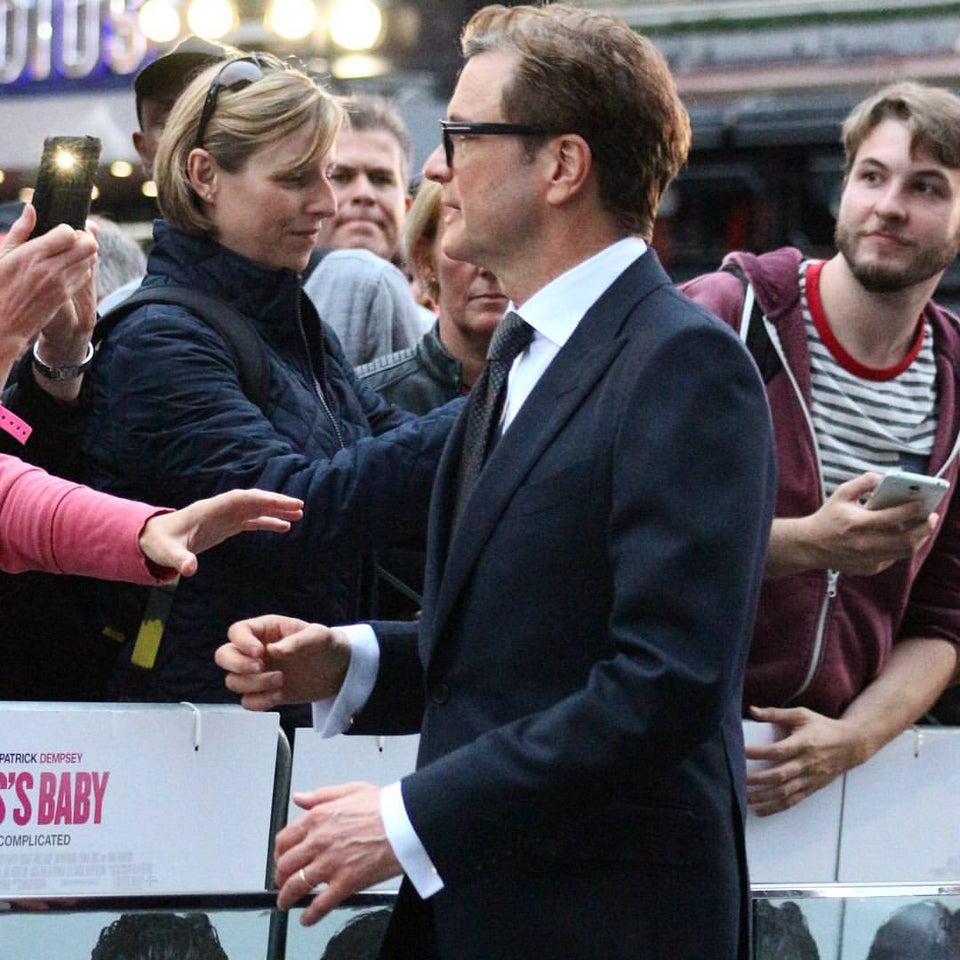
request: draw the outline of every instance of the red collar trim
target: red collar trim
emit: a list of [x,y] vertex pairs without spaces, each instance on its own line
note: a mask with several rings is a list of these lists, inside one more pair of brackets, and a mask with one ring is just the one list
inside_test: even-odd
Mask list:
[[806,270],[806,296],[813,323],[824,344],[839,363],[850,373],[862,379],[879,382],[893,379],[905,371],[918,356],[923,342],[924,326],[922,313],[919,319],[914,343],[903,360],[894,366],[883,368],[870,367],[857,360],[848,353],[837,339],[827,321],[820,296],[819,286],[820,274],[826,261],[818,261],[809,263]]

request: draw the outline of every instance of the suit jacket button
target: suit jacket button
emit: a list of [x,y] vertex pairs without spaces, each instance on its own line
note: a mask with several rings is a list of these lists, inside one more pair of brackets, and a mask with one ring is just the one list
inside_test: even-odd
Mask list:
[[450,692],[449,687],[446,683],[442,682],[437,684],[432,688],[430,696],[432,702],[438,705],[444,705],[449,699]]

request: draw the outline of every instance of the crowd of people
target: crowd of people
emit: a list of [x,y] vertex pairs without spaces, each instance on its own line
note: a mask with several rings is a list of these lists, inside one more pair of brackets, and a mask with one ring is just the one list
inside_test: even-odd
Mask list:
[[[960,321],[931,298],[960,247],[960,97],[907,80],[880,89],[852,110],[841,132],[846,162],[833,257],[823,262],[798,249],[730,253],[714,273],[674,286],[649,245],[660,201],[690,150],[690,122],[666,63],[651,42],[611,15],[556,5],[483,8],[465,26],[462,71],[414,198],[410,138],[393,106],[377,98],[338,99],[290,63],[189,38],[138,75],[136,149],[157,183],[160,212],[146,264],[106,244],[112,224],[31,236],[35,212],[27,204],[0,245],[0,567],[18,576],[26,569],[92,576],[77,593],[90,603],[90,628],[116,637],[104,696],[143,701],[240,702],[326,734],[420,732],[418,769],[398,783],[327,785],[293,799],[306,812],[275,837],[279,906],[288,908],[322,883],[303,919],[312,924],[358,889],[404,874],[381,956],[483,958],[526,952],[572,957],[700,958],[748,960],[750,945],[744,814],[773,815],[807,798],[932,712],[946,717],[960,667],[960,511],[954,496],[960,458]],[[866,501],[883,473],[894,468],[946,479],[951,487],[932,513],[912,501],[872,511]],[[776,725],[773,744],[743,748],[743,718]],[[167,581],[159,633],[137,627]],[[107,317],[136,289],[136,302],[96,332],[97,304]]]

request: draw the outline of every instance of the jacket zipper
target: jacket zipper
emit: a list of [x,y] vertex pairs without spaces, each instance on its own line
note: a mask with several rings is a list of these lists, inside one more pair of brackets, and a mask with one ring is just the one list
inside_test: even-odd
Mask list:
[[[320,354],[318,361],[321,373],[320,378],[316,375],[309,343],[303,328],[303,322],[298,310],[298,327],[300,338],[304,348],[310,375],[312,379],[315,391],[322,407],[332,426],[340,450],[345,450],[346,446],[340,426],[330,407],[324,391],[323,384],[325,382],[326,356],[322,343],[322,329],[320,333]],[[358,618],[362,613],[360,606],[363,584],[363,562],[358,557],[355,562],[354,579],[354,601],[353,606],[354,618]],[[377,562],[374,554],[374,568]]]
[[321,385],[318,380],[314,376],[314,383],[316,392],[323,408],[330,421],[335,433],[340,449],[345,449],[345,445],[339,425],[329,406]]
[[[333,414],[325,395],[322,382],[316,375],[309,344],[303,329],[302,319],[298,311],[297,322],[299,335],[304,348],[307,359],[307,365],[317,396],[326,415],[334,431],[337,442],[341,450],[346,448],[340,426]],[[325,354],[321,354],[318,360],[321,371],[325,371]],[[321,372],[321,376],[325,379],[325,375]]]
[[[837,594],[840,571],[829,568],[826,572],[826,592],[820,608],[814,640],[814,646],[806,674],[799,688],[788,698],[788,702],[792,702],[804,694],[812,683],[820,663],[830,605]],[[815,464],[820,486],[821,505],[825,502],[826,496],[815,429],[801,391],[786,357],[776,330],[764,315],[763,320],[771,342],[777,352],[794,391],[808,428],[815,452]]]

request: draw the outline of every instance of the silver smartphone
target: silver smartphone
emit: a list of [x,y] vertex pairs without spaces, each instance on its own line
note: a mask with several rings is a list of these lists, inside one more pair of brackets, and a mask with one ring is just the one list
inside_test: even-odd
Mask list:
[[875,510],[884,509],[912,501],[920,501],[927,513],[932,512],[943,498],[950,486],[949,481],[937,477],[897,470],[886,473],[865,502],[866,508]]

